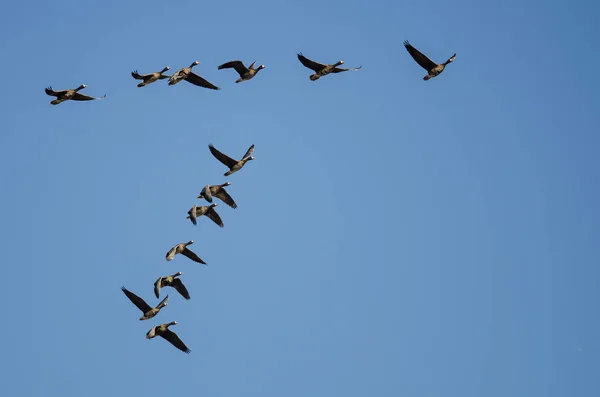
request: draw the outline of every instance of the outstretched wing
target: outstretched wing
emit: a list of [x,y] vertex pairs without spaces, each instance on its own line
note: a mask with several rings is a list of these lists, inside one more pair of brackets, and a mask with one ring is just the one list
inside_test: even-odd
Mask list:
[[180,350],[184,352],[189,354],[191,351],[183,342],[177,335],[176,333],[167,329],[167,330],[161,333],[160,336],[171,343],[174,346]]
[[415,61],[423,68],[428,71],[434,68],[437,64],[435,63],[422,53],[411,45],[408,41],[404,41],[404,45],[406,49]]
[[362,64],[361,66],[354,68],[341,68],[337,67],[332,70],[331,73],[336,73],[348,71],[356,71],[361,69],[362,68]]
[[237,161],[231,158],[218,150],[211,144],[209,144],[209,149],[215,158],[225,165],[230,168],[237,164]]
[[185,248],[182,252],[183,255],[194,261],[202,264],[206,264],[199,256],[192,251],[187,248]]
[[204,214],[219,226],[222,227],[224,227],[224,225],[220,217],[216,211],[215,212],[214,208],[211,208]]
[[223,64],[218,67],[219,70],[227,68],[231,68],[235,69],[238,73],[238,74],[242,75],[248,72],[248,68],[245,67],[241,61],[237,60],[233,61],[231,61]]
[[322,64],[311,60],[302,55],[302,53],[298,53],[297,55],[300,62],[306,67],[316,72],[322,69],[328,65],[326,65]]
[[189,292],[180,279],[176,278],[171,285],[173,287],[187,300],[191,299],[190,298]]
[[252,144],[249,148],[245,154],[242,158],[243,159],[245,159],[251,156],[254,150],[254,144]]
[[163,277],[159,277],[154,284],[154,292],[157,299],[159,298],[160,294],[161,285]]
[[196,74],[192,72],[190,72],[188,76],[184,79],[192,84],[206,88],[216,90],[220,90],[220,88],[207,81],[207,80]]
[[82,94],[76,92],[71,99],[74,100],[79,101],[98,100],[103,99],[106,97],[106,93],[104,96],[96,98],[97,97],[93,97]]
[[53,90],[51,86],[47,88],[45,88],[45,90],[46,94],[50,96],[54,96],[56,97],[61,93],[64,91],[58,91],[58,92]]
[[135,71],[131,72],[131,74],[134,79],[143,80],[148,75],[140,75],[136,69]]
[[221,188],[214,196],[218,198],[224,202],[226,204],[232,208],[237,208],[237,204],[235,202],[232,198],[224,188]]
[[132,303],[136,306],[144,313],[148,312],[152,309],[144,300],[135,294],[129,291],[124,287],[121,287],[122,290]]

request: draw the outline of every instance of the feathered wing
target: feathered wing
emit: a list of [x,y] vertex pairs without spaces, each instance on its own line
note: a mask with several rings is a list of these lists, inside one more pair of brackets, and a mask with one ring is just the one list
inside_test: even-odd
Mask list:
[[159,277],[154,284],[154,292],[157,299],[159,298],[160,294],[160,290],[162,286],[162,282],[163,278],[161,277]]
[[415,61],[423,68],[428,71],[434,68],[434,67],[438,65],[411,45],[408,41],[404,41],[404,45],[406,49]]
[[311,60],[302,55],[302,53],[298,53],[297,56],[300,62],[306,67],[316,72],[322,69],[328,65],[326,65],[322,64]]
[[57,97],[61,93],[65,91],[54,91],[51,86],[46,88],[45,89],[46,94],[50,96],[54,96]]
[[192,251],[187,248],[185,248],[182,252],[183,255],[194,261],[202,264],[206,264],[199,256]]
[[183,342],[177,335],[177,334],[168,329],[159,335],[168,341],[174,346],[180,350],[184,352],[189,354],[191,351]]
[[103,99],[106,97],[106,93],[104,96],[100,97],[93,97],[78,93],[79,92],[76,92],[71,99],[74,100],[79,101],[98,100]]
[[152,309],[144,300],[135,294],[129,291],[124,287],[121,288],[121,289],[133,304],[137,307],[144,313],[148,312]]
[[214,208],[209,208],[206,213],[205,215],[218,225],[218,226],[223,227],[224,227],[224,225],[220,217],[216,211],[215,212]]
[[354,68],[341,68],[337,67],[332,70],[331,73],[336,73],[348,71],[356,71],[361,69],[362,68],[362,64],[361,66]]
[[190,298],[189,292],[180,279],[176,278],[171,285],[174,288],[187,300],[191,299]]
[[146,75],[140,75],[136,69],[135,71],[131,72],[131,74],[134,79],[143,80],[148,76]]
[[216,90],[220,90],[220,88],[207,81],[207,80],[196,74],[192,72],[190,72],[188,76],[187,76],[185,80],[192,84],[206,88]]
[[231,68],[235,69],[238,74],[242,75],[248,72],[249,69],[245,67],[241,61],[237,60],[233,61],[231,61],[223,64],[218,67],[219,70],[227,68]]
[[217,149],[211,144],[209,144],[209,148],[211,153],[212,153],[215,158],[228,167],[231,168],[236,164],[237,164],[237,161],[233,159],[221,152]]
[[252,144],[249,148],[245,154],[242,158],[243,159],[245,159],[251,156],[254,150],[254,144]]
[[237,208],[237,204],[235,202],[232,198],[224,188],[221,188],[214,196],[218,198],[226,204],[232,208]]
[[166,256],[166,260],[169,261],[173,260],[177,252],[177,247],[180,245],[176,245],[170,249],[167,253]]

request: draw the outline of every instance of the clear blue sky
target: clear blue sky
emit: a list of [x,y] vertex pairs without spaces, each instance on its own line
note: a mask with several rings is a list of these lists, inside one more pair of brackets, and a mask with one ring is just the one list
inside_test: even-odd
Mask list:
[[[599,247],[600,226],[598,76],[598,6],[590,2],[452,1],[367,3],[363,1],[295,2],[183,2],[121,2],[39,1],[6,3],[0,16],[3,85],[0,148],[2,193],[3,312],[1,378],[3,396],[150,396],[173,384],[174,392],[187,396],[332,397],[398,396],[425,397],[583,397],[600,395]],[[169,305],[147,322],[119,289],[123,285],[154,304],[153,281],[181,270],[192,300],[188,302],[169,288]],[[226,226],[221,229],[205,218],[195,227],[184,217],[204,185],[225,183],[240,208],[216,207]],[[197,60],[201,63],[193,70],[222,88],[218,93],[182,82],[171,88],[163,81],[138,89],[129,72],[148,73],[170,65],[172,72]],[[456,60],[436,79],[423,82],[424,72],[402,47],[405,39],[439,63],[456,52]],[[314,83],[296,57],[297,51],[316,61],[363,66],[362,70],[325,77]],[[230,178],[207,150],[209,143],[237,158],[254,142],[256,159]],[[86,84],[85,94],[108,97],[102,101],[50,105],[44,87],[71,88]],[[187,356],[161,339],[145,340],[151,325],[178,320],[173,329],[193,352]],[[217,71],[217,65],[235,59],[268,66],[251,81],[237,84],[234,70]],[[194,250],[209,264],[205,267],[181,257],[166,263],[164,255],[173,244],[195,239]]]

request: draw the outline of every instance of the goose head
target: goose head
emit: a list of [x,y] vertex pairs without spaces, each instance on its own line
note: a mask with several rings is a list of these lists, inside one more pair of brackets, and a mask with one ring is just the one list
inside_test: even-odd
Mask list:
[[190,68],[192,68],[200,63],[201,62],[195,61],[190,65]]
[[84,84],[82,84],[75,90],[80,90],[85,88],[88,86]]
[[186,245],[190,245],[195,243],[193,242],[195,241],[191,240],[187,242]]
[[166,71],[170,70],[170,66],[167,66],[163,68],[161,72],[162,73],[166,72]]
[[341,60],[334,64],[335,68],[336,67],[341,65],[345,63],[343,62],[345,61]]
[[454,61],[456,57],[456,52],[454,55],[447,60],[444,64],[445,65],[446,65]]

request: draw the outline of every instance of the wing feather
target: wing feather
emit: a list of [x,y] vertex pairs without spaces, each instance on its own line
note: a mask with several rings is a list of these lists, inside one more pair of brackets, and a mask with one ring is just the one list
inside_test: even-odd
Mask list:
[[241,61],[237,60],[233,61],[231,61],[223,64],[218,67],[219,70],[227,68],[231,68],[235,69],[238,74],[242,75],[248,72],[249,69],[245,67]]
[[190,298],[189,292],[183,283],[180,279],[176,278],[171,285],[174,288],[187,300],[191,299]]
[[205,215],[218,225],[218,226],[223,227],[224,227],[224,225],[220,217],[216,211],[215,212],[214,208],[209,208],[205,214]]
[[187,248],[186,248],[180,253],[182,254],[190,259],[194,261],[202,264],[206,264],[199,256],[192,251]]
[[211,153],[212,153],[215,158],[228,167],[231,168],[236,164],[237,164],[237,161],[233,159],[221,152],[217,149],[211,144],[209,144],[209,148]]
[[121,288],[121,289],[133,304],[144,313],[145,313],[152,309],[144,300],[135,294],[129,291],[124,287]]
[[428,71],[434,68],[434,67],[438,65],[411,45],[408,41],[404,41],[404,45],[406,49],[415,61],[423,68]]
[[322,69],[328,65],[326,65],[322,64],[311,60],[305,57],[302,53],[298,53],[297,56],[300,62],[306,67],[316,72]]
[[176,333],[167,329],[167,330],[161,333],[160,336],[171,343],[174,346],[180,350],[184,352],[189,354],[191,351],[183,342],[177,335]]
[[207,80],[200,76],[192,72],[191,71],[185,79],[187,81],[192,84],[206,88],[216,90],[220,90],[220,88],[207,81]]

